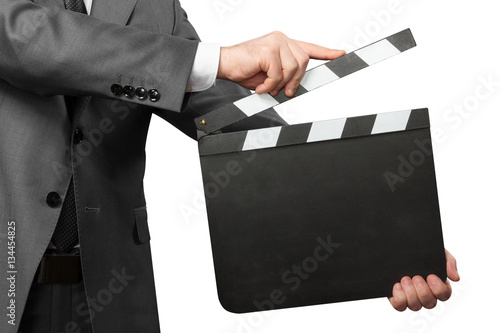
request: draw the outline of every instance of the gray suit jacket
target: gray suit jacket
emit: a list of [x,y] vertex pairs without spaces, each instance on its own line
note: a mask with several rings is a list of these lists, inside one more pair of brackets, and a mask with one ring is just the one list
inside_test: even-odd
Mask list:
[[[177,0],[94,0],[91,17],[63,10],[63,0],[0,0],[0,294],[1,306],[0,332],[17,332],[31,283],[40,260],[50,240],[62,206],[50,207],[46,201],[47,193],[56,192],[63,199],[73,174],[75,187],[84,281],[88,299],[100,306],[91,306],[92,324],[95,332],[159,332],[159,327],[143,183],[145,163],[145,144],[149,123],[153,113],[168,121],[188,135],[195,138],[193,118],[239,98],[249,93],[229,82],[218,82],[217,87],[201,93],[184,94],[197,48],[198,37]],[[116,83],[159,90],[161,97],[157,102],[113,95],[111,85]],[[241,122],[225,130],[235,130],[270,126],[285,123],[272,109]],[[77,96],[76,106],[70,118],[63,95]],[[83,131],[83,142],[74,144],[73,137],[77,128]],[[6,309],[14,299],[15,326],[8,324],[12,310]],[[15,262],[7,252],[9,247],[15,254]],[[182,161],[182,156],[171,156],[173,161]]]

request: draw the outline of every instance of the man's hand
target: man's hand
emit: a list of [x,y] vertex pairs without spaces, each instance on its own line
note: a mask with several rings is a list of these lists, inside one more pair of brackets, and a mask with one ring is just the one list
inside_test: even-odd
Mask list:
[[254,90],[259,94],[269,92],[276,96],[284,86],[287,97],[291,97],[295,94],[300,82],[304,76],[309,59],[332,60],[344,55],[345,51],[330,49],[308,43],[293,40],[280,32],[274,32],[265,36],[233,46],[221,48],[220,63],[217,78],[229,80],[237,83],[246,88]]
[[[396,283],[393,289],[393,297],[390,297],[389,300],[394,308],[399,311],[403,311],[408,308],[414,311],[418,311],[423,307],[430,310],[436,306],[437,300],[446,301],[451,297],[452,289],[449,281],[444,282],[434,274],[428,276],[426,282],[421,276],[416,276],[412,279],[409,277],[404,277],[400,283]],[[449,279],[457,283],[460,279],[457,269],[456,259],[445,249],[447,264],[447,274]]]

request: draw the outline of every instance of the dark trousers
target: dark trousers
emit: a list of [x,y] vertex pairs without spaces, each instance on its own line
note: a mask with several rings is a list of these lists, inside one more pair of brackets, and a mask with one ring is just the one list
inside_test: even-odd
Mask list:
[[86,299],[83,281],[73,284],[40,284],[34,283],[31,287],[24,312],[20,324],[19,333],[92,333],[88,307]]

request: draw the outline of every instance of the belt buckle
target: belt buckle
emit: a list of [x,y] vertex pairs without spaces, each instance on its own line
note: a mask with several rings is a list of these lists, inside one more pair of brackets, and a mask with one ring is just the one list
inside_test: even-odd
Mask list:
[[60,254],[56,253],[53,251],[47,251],[42,258],[37,270],[34,281],[38,284],[72,284],[80,282],[82,279],[82,274],[79,248],[75,248],[70,253]]

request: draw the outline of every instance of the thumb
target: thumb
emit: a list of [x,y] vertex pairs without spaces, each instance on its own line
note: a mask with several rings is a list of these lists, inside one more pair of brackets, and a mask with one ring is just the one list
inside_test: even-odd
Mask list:
[[459,282],[460,278],[457,267],[457,262],[455,258],[451,253],[446,250],[445,250],[447,266],[447,274],[449,279],[455,282]]

